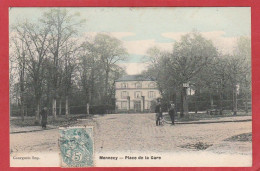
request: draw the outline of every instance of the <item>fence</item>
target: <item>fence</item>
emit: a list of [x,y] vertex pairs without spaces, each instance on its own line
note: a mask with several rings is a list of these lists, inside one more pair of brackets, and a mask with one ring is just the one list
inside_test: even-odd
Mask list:
[[[89,110],[90,114],[106,114],[115,113],[115,106],[113,105],[90,105]],[[212,108],[211,103],[208,101],[189,101],[188,104],[189,111],[205,111]],[[69,113],[73,115],[74,114],[85,114],[87,109],[87,107],[82,105],[78,106],[70,106],[69,109]],[[225,110],[233,110],[233,101],[231,100],[223,100],[222,103],[222,109]],[[13,116],[21,116],[20,110],[19,106],[15,105],[10,106],[10,115]],[[237,102],[238,110],[242,110],[245,111],[246,109],[246,101],[242,99],[238,99]],[[35,116],[36,110],[36,108],[31,108],[25,107],[25,116]],[[57,106],[56,111],[57,115],[65,115],[65,107],[60,108],[58,107]],[[219,109],[220,107],[220,101],[214,101],[213,103],[213,107]],[[167,111],[168,107],[168,103],[163,103],[162,106],[163,111]],[[181,102],[177,102],[176,107],[176,111],[180,111]],[[248,110],[251,110],[251,101],[248,101],[247,104]],[[51,114],[51,109],[49,106],[49,111]],[[153,111],[155,110],[150,110]],[[145,111],[148,112],[150,111]]]
[[[220,101],[218,100],[213,101],[213,105],[211,105],[211,102],[207,100],[203,100],[205,101],[188,101],[188,107],[189,111],[206,111],[212,108],[212,107],[216,109],[220,109],[221,107]],[[251,101],[246,102],[244,99],[238,99],[237,102],[237,109],[245,111],[246,109],[251,110]],[[233,110],[233,101],[231,100],[222,100],[222,109],[225,110]],[[165,101],[162,104],[162,109],[165,113],[168,109],[169,103]],[[181,108],[181,102],[179,101],[177,101],[176,106],[176,110],[179,112]],[[246,105],[247,102],[247,107]]]
[[[109,105],[93,105],[89,107],[89,113],[92,114],[108,114],[115,113],[115,106]],[[87,107],[85,106],[70,106],[69,109],[69,113],[73,115],[74,114],[86,114],[87,112]],[[21,116],[21,109],[18,107],[20,106],[12,105],[10,108],[10,115],[13,116]],[[36,108],[29,108],[25,107],[25,116],[35,116],[36,110]],[[56,114],[59,115],[65,115],[65,107],[59,108],[58,106],[56,109]],[[49,107],[49,113],[53,112],[52,111],[51,107],[50,109]]]

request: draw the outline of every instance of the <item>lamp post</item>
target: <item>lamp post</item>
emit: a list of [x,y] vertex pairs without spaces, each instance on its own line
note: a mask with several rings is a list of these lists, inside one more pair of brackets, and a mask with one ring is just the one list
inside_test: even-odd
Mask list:
[[240,88],[239,84],[237,84],[235,85],[234,98],[234,111],[233,115],[237,115],[237,95],[239,94],[239,90]]
[[185,82],[187,83],[183,83],[182,85],[181,100],[181,104],[182,102],[181,107],[181,111],[180,116],[182,117],[186,114],[188,114],[188,110],[187,97],[187,89],[189,86],[189,82]]

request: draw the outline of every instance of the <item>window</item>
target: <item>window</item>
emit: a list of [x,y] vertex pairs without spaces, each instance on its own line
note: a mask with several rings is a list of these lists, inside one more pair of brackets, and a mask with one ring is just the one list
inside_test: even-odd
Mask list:
[[121,107],[122,109],[126,109],[127,107],[127,102],[126,101],[122,101],[121,103]]
[[136,91],[135,94],[135,98],[141,98],[141,92],[140,91]]
[[121,83],[121,88],[127,88],[128,87],[127,83]]
[[147,86],[150,88],[154,88],[155,87],[155,83],[151,83]]
[[121,98],[123,99],[127,99],[128,93],[127,91],[122,91],[121,94]]
[[153,91],[149,91],[148,94],[148,98],[155,98],[155,92]]
[[135,87],[138,88],[142,88],[142,84],[138,82],[139,83],[135,83]]

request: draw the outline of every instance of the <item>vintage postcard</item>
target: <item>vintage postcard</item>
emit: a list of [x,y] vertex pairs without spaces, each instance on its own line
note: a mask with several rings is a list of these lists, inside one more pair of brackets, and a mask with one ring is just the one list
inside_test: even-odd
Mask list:
[[245,7],[100,7],[77,7],[73,8],[57,7],[14,7],[9,9],[9,47],[10,103],[10,167],[17,167],[162,167],[252,167],[252,129],[251,46],[251,7]]

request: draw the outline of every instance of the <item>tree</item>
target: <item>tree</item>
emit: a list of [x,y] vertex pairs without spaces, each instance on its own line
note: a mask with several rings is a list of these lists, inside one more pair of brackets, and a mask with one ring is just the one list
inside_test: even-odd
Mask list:
[[245,102],[245,110],[247,114],[248,112],[248,102],[251,97],[251,91],[252,93],[251,84],[251,39],[248,37],[241,36],[238,40],[237,46],[235,50],[235,55],[239,57],[240,58],[244,58],[243,63],[244,67],[242,75],[241,84],[240,88],[242,93],[244,94]]
[[203,90],[205,92],[209,95],[210,108],[213,109],[215,108],[213,95],[214,96],[218,96],[219,102],[219,110],[221,115],[223,111],[223,99],[225,88],[229,87],[228,86],[227,81],[228,81],[227,76],[227,71],[228,67],[227,63],[227,59],[229,55],[218,54],[216,58],[209,64],[204,68],[202,70],[193,80],[192,82],[194,82],[196,86],[195,93],[195,95],[197,95],[197,91]]
[[[40,26],[32,23],[26,22],[25,22],[14,26],[14,31],[18,33],[17,34],[24,45],[27,53],[28,57],[26,60],[29,83],[33,88],[37,111],[36,110],[35,121],[37,123],[39,123],[40,101],[42,95],[43,89],[43,82],[44,64],[48,47],[48,39],[47,39],[50,29],[50,27],[46,26]],[[26,58],[24,58],[24,53],[23,51],[20,57],[22,61]],[[24,73],[20,73],[20,77],[22,78]]]
[[148,57],[148,63],[149,65],[148,70],[144,74],[151,77],[156,79],[157,83],[157,86],[163,98],[163,99],[167,99],[167,101],[173,100],[176,104],[177,98],[176,91],[177,83],[174,75],[178,73],[169,73],[170,69],[171,69],[169,64],[171,55],[171,53],[164,51],[161,50],[157,47],[153,47],[147,50]]
[[174,100],[176,104],[177,92],[180,92],[181,100],[181,107],[180,105],[181,113],[181,117],[188,113],[187,93],[186,92],[188,87],[184,87],[184,84],[192,82],[196,76],[198,76],[204,68],[211,63],[212,63],[213,59],[217,57],[217,51],[213,44],[210,40],[203,38],[201,34],[194,32],[182,36],[181,40],[175,43],[172,52],[163,52],[155,48],[148,51],[151,57],[150,72],[156,73],[157,83],[161,92],[163,96],[168,95],[168,99]]
[[65,102],[65,114],[68,118],[69,114],[69,97],[71,93],[72,83],[74,75],[75,69],[76,71],[77,63],[76,57],[78,54],[78,46],[75,46],[75,42],[73,41],[71,42],[68,43],[70,44],[66,44],[64,59],[63,70],[64,70],[63,74],[62,85],[64,86]]
[[128,54],[121,41],[118,39],[114,37],[112,37],[106,34],[97,34],[94,40],[94,43],[97,50],[97,54],[102,62],[103,67],[105,72],[104,95],[103,102],[106,103],[107,103],[108,98],[109,74],[110,73],[113,66],[118,62],[126,59]]
[[[250,39],[246,37],[241,37],[237,40],[237,44],[234,50],[233,55],[228,58],[228,69],[227,71],[230,82],[232,88],[233,100],[233,110],[235,116],[237,113],[237,96],[239,92],[240,87],[245,87],[251,92],[250,80],[251,76],[251,46]],[[248,94],[251,94],[247,92],[246,95],[246,108],[248,108],[247,106]]]
[[77,28],[85,21],[81,20],[79,21],[74,18],[79,14],[72,15],[65,9],[54,8],[49,10],[43,14],[42,18],[40,20],[43,25],[47,25],[50,29],[48,40],[49,45],[49,51],[52,57],[52,65],[50,77],[51,77],[52,93],[53,102],[52,109],[54,119],[56,119],[56,103],[58,95],[59,95],[58,92],[61,87],[62,74],[60,69],[61,65],[61,61],[64,57],[67,51],[63,49],[66,48],[66,43],[71,39],[78,33]]
[[19,89],[20,103],[20,107],[21,117],[22,121],[24,121],[25,107],[25,88],[26,66],[26,57],[27,53],[23,40],[21,40],[21,37],[18,37],[14,36],[13,38],[12,36],[13,44],[14,48],[12,52],[15,58],[17,68],[19,77],[18,76]]
[[80,85],[85,95],[85,99],[87,114],[89,113],[90,104],[92,105],[96,104],[97,105],[108,105],[108,102],[112,100],[114,94],[113,92],[114,88],[115,80],[119,78],[124,71],[115,63],[126,58],[127,53],[122,44],[122,42],[115,38],[105,34],[98,34],[92,39],[88,39],[81,45],[80,56],[78,71],[80,78]]
[[95,82],[95,81],[97,77],[96,72],[102,67],[99,67],[98,62],[98,58],[95,46],[93,43],[86,41],[82,44],[81,56],[80,54],[79,71],[80,75],[81,85],[85,94],[86,108],[87,114],[89,114],[89,104],[92,100],[94,90]]
[[[114,97],[114,88],[115,80],[119,78],[125,71],[117,65],[117,62],[126,58],[127,53],[121,41],[108,35],[99,34],[92,40],[86,40],[83,44],[79,43],[78,29],[84,21],[76,17],[78,14],[73,15],[66,10],[54,8],[44,12],[40,19],[32,23],[26,21],[22,23],[14,25],[12,29],[12,34],[15,33],[16,37],[11,40],[12,49],[10,55],[15,60],[11,60],[10,67],[12,73],[16,73],[11,78],[11,90],[14,95],[17,102],[16,106],[21,106],[21,114],[23,118],[26,109],[31,109],[29,114],[32,114],[36,107],[36,112],[35,116],[36,122],[39,122],[39,114],[41,105],[47,106],[51,106],[55,120],[56,116],[56,112],[57,100],[59,100],[59,112],[61,115],[61,108],[63,97],[65,97],[65,102],[66,116],[69,116],[69,103],[71,103],[70,97],[73,97],[73,102],[78,102],[82,101],[84,93],[87,106],[87,113],[89,113],[89,105],[107,105]],[[17,61],[16,65],[12,61]]]
[[187,98],[186,89],[183,85],[183,84],[188,83],[205,67],[217,56],[217,51],[212,42],[202,37],[202,35],[198,33],[192,33],[183,36],[180,42],[176,42],[174,45],[171,61],[170,65],[173,73],[178,73],[175,79],[179,80],[178,81],[178,84],[181,89],[181,99],[182,104],[181,109],[181,116],[188,113]]

